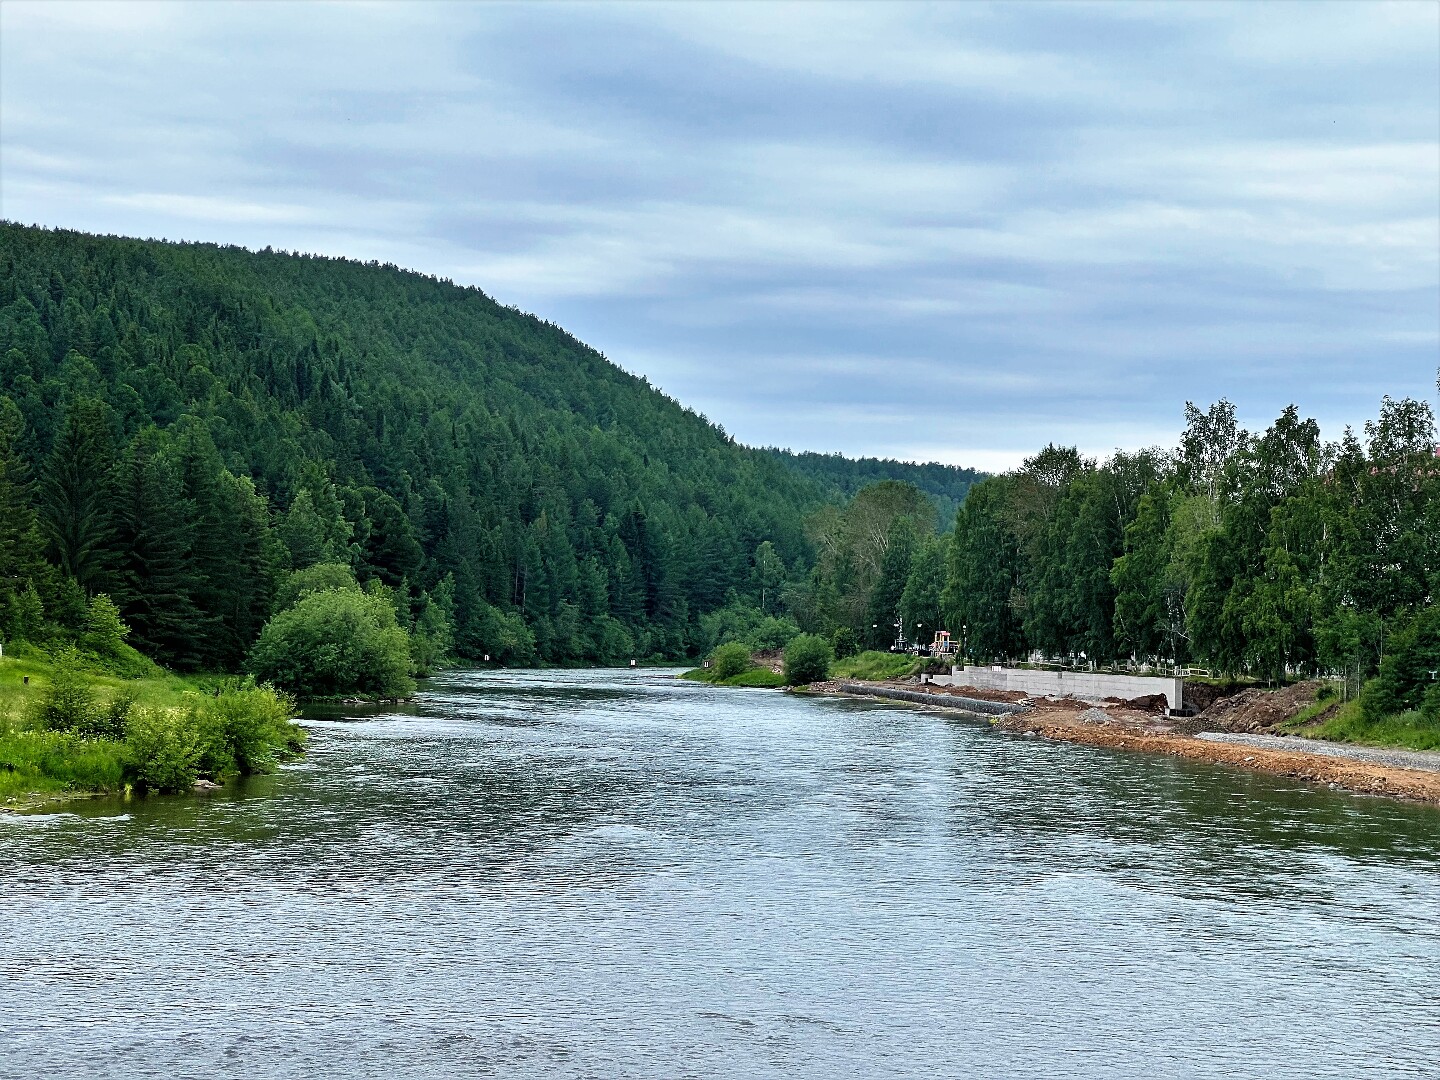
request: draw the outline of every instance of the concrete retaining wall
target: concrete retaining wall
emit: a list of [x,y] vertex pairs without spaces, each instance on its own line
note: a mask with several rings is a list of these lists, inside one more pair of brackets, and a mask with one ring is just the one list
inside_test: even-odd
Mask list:
[[1183,709],[1184,678],[1178,677],[1132,676],[1100,673],[980,667],[967,665],[963,668],[953,668],[951,676],[936,676],[931,679],[938,684],[1024,692],[1031,695],[1099,699],[1111,697],[1128,699],[1164,693],[1171,709]]

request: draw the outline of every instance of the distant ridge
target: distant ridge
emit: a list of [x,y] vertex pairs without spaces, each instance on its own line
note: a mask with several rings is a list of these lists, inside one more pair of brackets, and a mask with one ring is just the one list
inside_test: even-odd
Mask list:
[[772,455],[794,471],[848,496],[852,496],[866,485],[884,480],[897,480],[915,484],[935,503],[937,510],[937,526],[941,532],[951,529],[956,514],[970,488],[990,474],[973,469],[934,462],[919,463],[872,457],[850,458],[838,453],[799,452],[768,446],[763,452]]

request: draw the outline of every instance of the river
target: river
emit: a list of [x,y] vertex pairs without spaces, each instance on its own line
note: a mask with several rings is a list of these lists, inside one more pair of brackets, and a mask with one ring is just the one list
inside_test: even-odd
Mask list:
[[407,712],[351,721],[315,720],[307,759],[214,796],[87,801],[45,814],[0,816],[0,1076],[239,1076],[635,1077],[1436,1077],[1440,1062],[1440,812],[1223,768],[1023,738],[902,706],[699,686],[644,671],[458,673],[434,681]]

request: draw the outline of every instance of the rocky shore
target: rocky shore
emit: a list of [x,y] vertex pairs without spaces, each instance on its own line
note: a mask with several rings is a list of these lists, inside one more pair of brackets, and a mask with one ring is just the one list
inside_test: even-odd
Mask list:
[[[1061,740],[1096,747],[1154,753],[1244,768],[1316,783],[1361,794],[1384,796],[1440,806],[1440,756],[1321,742],[1298,737],[1216,735],[1191,730],[1195,725],[1172,721],[1147,702],[1093,702],[1076,699],[1029,699],[1021,695],[959,687],[922,686],[912,683],[857,684],[846,682],[831,682],[812,685],[812,692],[895,699],[929,707],[964,712],[990,722],[997,730]],[[976,707],[982,700],[1011,706],[1004,715],[991,715]]]

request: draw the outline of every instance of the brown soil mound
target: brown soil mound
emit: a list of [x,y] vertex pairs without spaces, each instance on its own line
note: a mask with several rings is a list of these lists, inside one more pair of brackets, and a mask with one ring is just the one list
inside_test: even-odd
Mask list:
[[1184,725],[1188,729],[1196,731],[1263,732],[1288,719],[1314,702],[1321,684],[1317,681],[1306,681],[1278,690],[1251,688],[1218,700]]
[[1198,713],[1207,709],[1222,699],[1230,697],[1247,688],[1240,683],[1212,683],[1187,680],[1184,693],[1186,707]]
[[1169,706],[1168,698],[1163,694],[1155,694],[1126,699],[1115,697],[1108,697],[1104,699],[1108,703],[1145,711],[1165,713]]
[[775,649],[754,652],[751,657],[752,661],[758,666],[769,670],[777,674],[783,673],[783,650]]

